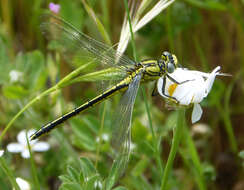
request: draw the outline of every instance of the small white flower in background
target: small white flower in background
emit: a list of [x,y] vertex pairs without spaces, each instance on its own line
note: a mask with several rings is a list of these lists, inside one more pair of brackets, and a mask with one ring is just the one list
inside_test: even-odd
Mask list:
[[4,153],[4,150],[0,150],[0,157],[2,157]]
[[20,189],[21,190],[30,190],[31,188],[30,184],[25,180],[21,178],[17,177],[19,178],[16,178],[16,182],[18,185]]
[[102,189],[102,184],[100,180],[96,180],[94,183],[94,189]]
[[211,130],[209,126],[205,124],[201,123],[197,123],[193,125],[191,129],[192,135],[202,135],[211,134]]
[[[188,70],[184,68],[177,68],[173,73],[169,74],[167,74],[178,82],[189,81],[182,84],[176,84],[166,77],[165,92],[166,95],[173,97],[178,101],[179,105],[183,105],[187,106],[191,104],[193,104],[192,118],[192,123],[194,123],[201,119],[202,111],[200,104],[199,104],[208,94],[211,90],[214,81],[216,76],[219,75],[228,76],[228,74],[224,74],[219,72],[220,70],[220,66],[218,66],[210,73],[206,73],[198,71],[190,70]],[[159,94],[165,98],[167,99],[169,98],[164,95],[163,96],[162,88],[164,84],[164,82],[163,77],[158,80],[157,87]]]
[[89,177],[85,177],[84,180],[86,182],[90,181],[89,180]]
[[130,151],[132,151],[136,148],[136,144],[132,142],[131,141],[130,147]]
[[10,79],[11,80],[9,81],[13,83],[18,81],[22,79],[21,78],[23,75],[23,73],[19,71],[15,70],[11,70],[9,74]]
[[100,142],[102,140],[106,142],[109,140],[109,135],[106,133],[104,133],[100,136],[102,137],[97,137],[96,140],[96,142]]
[[[7,145],[7,149],[9,152],[16,153],[21,153],[21,156],[24,158],[28,158],[30,157],[30,153],[29,153],[27,141],[26,136],[26,132],[27,131],[23,130],[18,134],[17,138],[18,142],[14,143],[11,143]],[[34,139],[36,140],[29,141],[30,145],[32,151],[41,152],[47,151],[50,147],[50,146],[48,143],[39,141],[38,143],[38,139]],[[29,130],[27,133],[27,138],[34,134],[35,130]]]
[[109,139],[109,135],[105,133],[103,135],[102,133],[102,138],[104,141],[108,141]]
[[49,7],[50,11],[56,14],[59,13],[60,7],[60,5],[58,4],[56,4],[52,2],[50,4],[49,2]]

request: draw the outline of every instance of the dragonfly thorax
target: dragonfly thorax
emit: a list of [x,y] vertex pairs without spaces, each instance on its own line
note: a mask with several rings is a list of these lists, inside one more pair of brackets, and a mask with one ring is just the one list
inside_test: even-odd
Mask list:
[[137,64],[137,68],[140,69],[144,68],[143,69],[143,73],[142,80],[145,81],[150,81],[159,79],[159,78],[168,73],[173,73],[176,68],[178,67],[177,62],[178,64],[176,56],[165,51],[164,53],[163,51],[161,58],[157,60],[144,60]]

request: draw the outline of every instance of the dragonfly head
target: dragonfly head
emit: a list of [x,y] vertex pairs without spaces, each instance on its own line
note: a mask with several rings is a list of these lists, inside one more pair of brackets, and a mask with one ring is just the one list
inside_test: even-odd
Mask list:
[[173,73],[176,68],[178,67],[178,63],[177,59],[175,55],[170,53],[166,51],[163,52],[161,57],[164,64],[165,70],[165,71],[169,73]]

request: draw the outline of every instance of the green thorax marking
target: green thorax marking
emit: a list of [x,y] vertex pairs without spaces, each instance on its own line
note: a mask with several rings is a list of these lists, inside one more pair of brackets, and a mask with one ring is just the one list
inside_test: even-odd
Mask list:
[[136,70],[140,70],[142,73],[141,83],[142,82],[147,82],[157,80],[164,74],[165,74],[165,69],[163,64],[158,62],[157,60],[146,60],[139,62],[136,66]]

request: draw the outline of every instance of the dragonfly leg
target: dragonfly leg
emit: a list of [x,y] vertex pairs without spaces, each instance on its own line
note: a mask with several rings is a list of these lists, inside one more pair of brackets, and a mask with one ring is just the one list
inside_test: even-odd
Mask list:
[[179,82],[167,74],[166,75],[170,81],[171,80],[174,84],[175,83],[179,85],[183,84],[190,81],[194,81],[196,79],[181,81],[183,82]]
[[157,83],[155,83],[154,88],[152,92],[151,96],[157,96],[159,94],[157,90]]
[[162,93],[163,95],[172,101],[176,103],[179,103],[179,101],[174,97],[167,95],[165,92],[166,79],[166,75],[165,77],[164,75],[163,80]]

